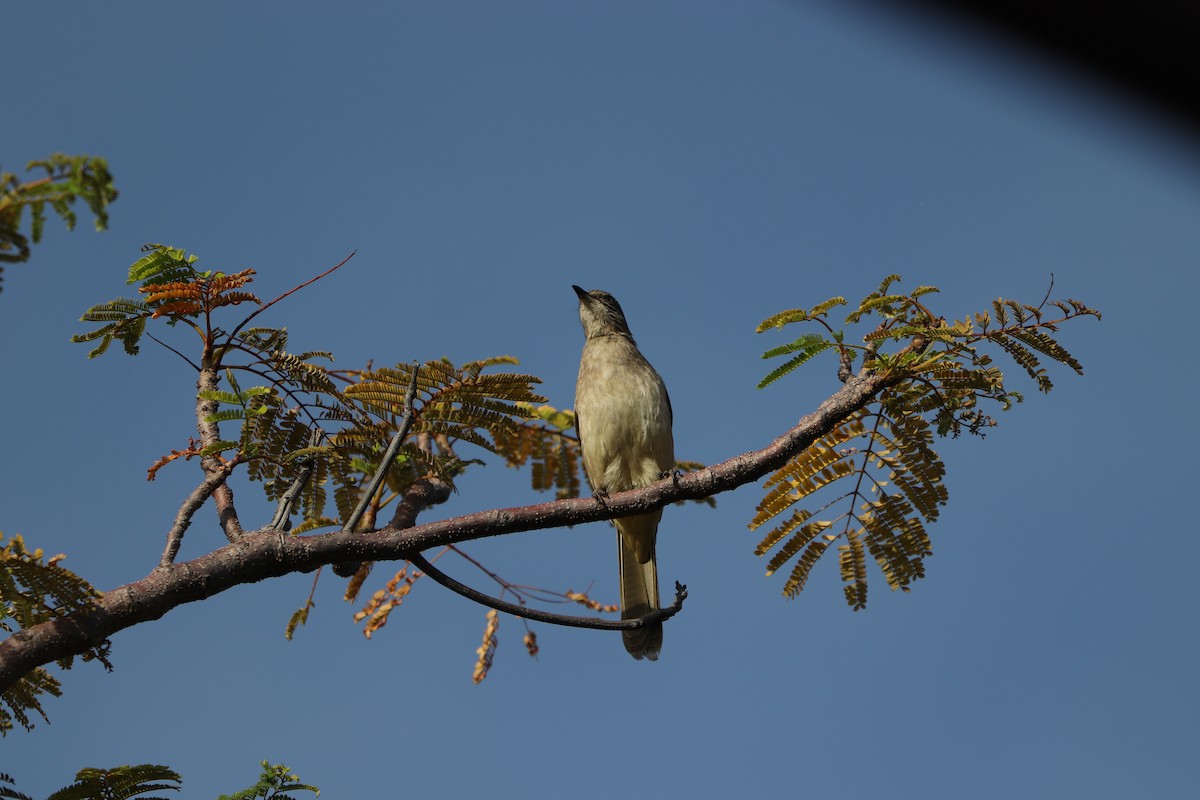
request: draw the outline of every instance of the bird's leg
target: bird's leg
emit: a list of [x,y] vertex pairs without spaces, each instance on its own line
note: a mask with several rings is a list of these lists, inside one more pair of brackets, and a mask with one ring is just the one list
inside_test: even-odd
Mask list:
[[601,487],[594,490],[592,494],[593,499],[603,507],[607,506],[605,501],[610,495],[605,487]]

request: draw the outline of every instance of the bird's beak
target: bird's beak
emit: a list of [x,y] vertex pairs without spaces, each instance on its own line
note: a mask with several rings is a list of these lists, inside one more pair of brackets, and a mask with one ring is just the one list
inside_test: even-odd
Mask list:
[[588,292],[577,285],[572,285],[572,288],[575,292],[581,301],[585,301],[590,300],[590,296]]

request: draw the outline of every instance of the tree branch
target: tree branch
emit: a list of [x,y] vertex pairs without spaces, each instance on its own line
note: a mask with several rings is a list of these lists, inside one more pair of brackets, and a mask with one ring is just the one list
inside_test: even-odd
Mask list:
[[194,369],[198,372],[201,368],[180,351],[159,339],[148,332],[145,332],[144,335],[175,354],[185,361]]
[[189,496],[182,505],[168,534],[165,549],[160,561],[160,566],[165,566],[173,562],[181,545],[183,536],[189,526],[193,515],[226,480],[240,462],[240,456],[236,455],[223,463],[219,469],[208,474],[206,478]]
[[[403,414],[397,430],[382,458],[376,473],[372,477],[362,492],[358,503],[342,527],[342,532],[355,532],[373,502],[401,448],[414,420],[414,405],[416,397],[419,371],[419,365],[414,363],[410,383],[404,401]],[[334,573],[340,577],[349,577],[354,575],[361,566],[361,562],[339,562],[333,566]],[[416,514],[412,515],[414,522]]]
[[687,595],[686,587],[676,581],[676,597],[672,605],[665,608],[655,609],[640,617],[617,620],[606,620],[598,618],[559,614],[537,610],[491,597],[452,578],[435,567],[418,552],[409,556],[410,562],[436,582],[460,595],[480,604],[523,618],[556,625],[602,630],[631,630],[668,619],[679,612]]
[[[212,496],[216,505],[220,524],[228,540],[233,543],[244,534],[233,501],[233,493],[223,477],[217,482],[212,492]],[[205,400],[198,397],[196,409],[197,427],[200,437],[201,448],[209,447],[221,440],[218,423],[208,421],[208,417],[217,411],[218,403],[214,400]],[[198,394],[216,390],[218,385],[218,374],[207,356],[203,360],[197,384]],[[214,454],[201,459],[201,466],[207,477],[212,479],[221,474],[224,468],[223,461]]]
[[906,379],[903,374],[871,374],[863,370],[798,424],[764,448],[679,477],[672,476],[643,489],[611,494],[602,504],[593,498],[572,498],[516,508],[494,509],[399,530],[394,522],[374,533],[337,532],[299,537],[267,529],[246,533],[226,546],[192,560],[158,567],[144,578],[106,593],[91,607],[18,631],[0,644],[0,692],[34,668],[97,646],[118,631],[159,618],[182,604],[203,600],[230,588],[296,572],[309,572],[323,565],[353,559],[361,561],[403,560],[432,547],[511,533],[580,524],[648,512],[680,500],[699,499],[739,487],[768,475],[872,400],[877,393]]
[[[267,527],[274,530],[290,530],[290,517],[295,504],[311,478],[315,468],[315,459],[309,458],[304,461],[296,478],[280,499],[274,517]],[[309,447],[318,447],[324,437],[324,433],[319,427],[315,427],[310,430]]]
[[358,504],[346,521],[342,529],[343,532],[352,532],[356,530],[360,521],[385,479],[410,429],[414,419],[414,405],[420,368],[418,364],[413,364],[410,383],[404,400],[403,414],[396,433],[391,440],[375,474],[362,492]]
[[235,341],[238,333],[255,317],[294,293],[325,277],[340,268],[356,255],[356,249],[340,262],[324,272],[294,287],[268,303],[261,305],[238,324],[226,338],[226,341],[231,343]]

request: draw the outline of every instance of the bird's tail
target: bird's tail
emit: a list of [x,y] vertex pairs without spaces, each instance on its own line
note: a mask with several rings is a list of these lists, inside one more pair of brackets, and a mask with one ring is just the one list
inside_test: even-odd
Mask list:
[[[640,563],[634,551],[627,542],[627,537],[618,532],[618,539],[622,619],[638,618],[660,607],[656,561],[652,548],[647,561]],[[624,646],[635,659],[657,660],[662,646],[663,629],[660,622],[634,630],[622,631]]]

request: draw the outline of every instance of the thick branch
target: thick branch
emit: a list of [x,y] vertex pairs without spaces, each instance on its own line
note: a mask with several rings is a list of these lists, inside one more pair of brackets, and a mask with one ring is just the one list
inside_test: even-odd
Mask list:
[[903,381],[903,375],[885,376],[860,373],[789,431],[761,450],[749,452],[693,473],[665,479],[643,489],[612,494],[602,504],[593,498],[573,498],[517,508],[496,509],[397,530],[393,523],[374,534],[342,532],[296,537],[277,531],[264,530],[246,533],[224,547],[193,560],[159,567],[142,579],[104,594],[91,609],[75,612],[15,633],[0,644],[0,691],[9,688],[18,678],[38,666],[95,647],[120,630],[158,618],[180,605],[205,599],[230,588],[346,560],[402,560],[431,547],[517,532],[566,526],[647,512],[680,500],[701,499],[758,480],[779,467],[866,404],[880,391]]
[[[235,542],[243,533],[234,504],[232,491],[222,477],[212,493],[222,528],[229,542]],[[202,449],[221,441],[218,423],[209,421],[208,417],[218,410],[218,401],[198,399],[196,409],[197,425]],[[217,370],[209,364],[207,357],[202,365],[197,385],[198,393],[216,390],[218,385],[218,377]],[[214,455],[201,459],[201,466],[207,477],[211,479],[222,474],[224,466],[221,459]]]
[[428,507],[445,502],[450,498],[452,491],[449,484],[435,477],[427,477],[416,480],[406,489],[403,497],[398,504],[392,519],[386,529],[398,531],[413,528],[418,515]]

